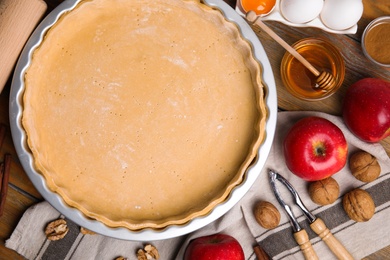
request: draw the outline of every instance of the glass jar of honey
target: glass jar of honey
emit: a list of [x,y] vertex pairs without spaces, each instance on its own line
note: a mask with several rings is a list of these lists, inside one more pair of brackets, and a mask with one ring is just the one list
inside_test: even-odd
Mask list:
[[304,100],[313,101],[324,99],[332,95],[339,89],[343,82],[345,74],[345,66],[344,61],[340,53],[331,43],[326,40],[317,38],[307,38],[299,41],[291,46],[299,53],[320,72],[326,71],[332,74],[335,80],[335,84],[333,88],[326,91],[316,88],[316,84],[317,77],[311,72],[299,61],[290,54],[291,53],[286,52],[282,59],[281,66],[281,77],[284,84],[288,91],[296,97]]

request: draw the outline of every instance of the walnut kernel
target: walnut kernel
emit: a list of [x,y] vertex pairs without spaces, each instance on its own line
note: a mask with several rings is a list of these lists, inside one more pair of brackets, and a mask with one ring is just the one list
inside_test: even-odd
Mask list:
[[355,178],[363,182],[370,182],[374,180],[380,175],[381,169],[381,168],[377,160],[374,156],[367,152],[363,151],[358,151],[351,156],[349,162],[349,166],[352,173]]
[[149,244],[145,246],[144,249],[148,255],[149,254],[154,259],[159,259],[159,254],[157,248],[152,245]]
[[280,213],[276,207],[271,203],[267,201],[258,201],[255,205],[254,210],[254,214],[255,218],[259,225],[266,229],[272,229],[278,226],[281,218]]
[[137,252],[137,259],[140,260],[148,260],[148,259],[144,250],[143,249],[139,249]]
[[47,239],[52,240],[52,241],[59,240],[65,237],[69,230],[66,222],[64,219],[59,219],[54,221],[53,221],[48,224],[45,230],[45,232]]
[[343,207],[348,216],[353,220],[360,222],[365,222],[371,219],[375,212],[375,205],[373,200],[371,196],[367,191],[360,189],[355,189],[344,195],[343,200]]
[[95,235],[96,233],[90,230],[83,227],[80,227],[80,233],[84,235]]
[[310,183],[308,189],[310,197],[314,203],[318,204],[319,205],[325,205],[332,204],[338,198],[340,191],[339,186],[337,182],[334,178],[330,177],[329,177],[322,180],[315,181]]
[[137,252],[137,259],[140,260],[144,260],[159,259],[160,257],[157,248],[152,245],[149,244],[145,246],[144,249],[139,249]]

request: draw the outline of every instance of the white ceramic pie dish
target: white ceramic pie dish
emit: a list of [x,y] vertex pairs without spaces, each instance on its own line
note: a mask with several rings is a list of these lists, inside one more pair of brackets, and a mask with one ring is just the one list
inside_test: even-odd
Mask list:
[[125,228],[111,228],[97,221],[87,218],[79,211],[66,205],[62,200],[60,196],[49,190],[42,175],[35,171],[33,164],[33,159],[26,141],[27,137],[21,123],[21,118],[23,110],[23,105],[22,100],[24,89],[24,73],[29,66],[31,61],[32,53],[42,40],[46,32],[58,19],[62,14],[72,9],[78,4],[79,0],[70,0],[62,3],[45,18],[35,31],[27,43],[21,55],[15,71],[11,89],[10,100],[10,120],[13,139],[21,163],[26,172],[36,188],[49,203],[65,216],[79,225],[104,235],[122,239],[130,240],[147,241],[165,239],[180,236],[189,233],[202,227],[212,222],[223,215],[235,205],[246,193],[250,188],[260,173],[268,156],[272,144],[276,123],[277,105],[276,90],[272,71],[265,52],[257,37],[246,22],[229,6],[225,2],[216,0],[204,0],[205,4],[218,9],[224,14],[227,19],[237,24],[242,33],[243,37],[249,41],[253,47],[255,56],[260,62],[262,69],[262,79],[266,88],[266,104],[268,112],[268,116],[266,126],[266,137],[258,152],[260,154],[259,158],[247,171],[243,183],[235,188],[227,200],[214,208],[208,215],[196,218],[183,225],[174,226],[170,226],[162,230],[145,229],[140,231],[131,231]]

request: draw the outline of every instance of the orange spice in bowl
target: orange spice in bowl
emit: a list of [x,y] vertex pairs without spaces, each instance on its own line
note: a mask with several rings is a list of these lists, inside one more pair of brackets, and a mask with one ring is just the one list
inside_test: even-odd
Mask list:
[[276,4],[276,0],[240,0],[240,3],[242,8],[246,13],[250,11],[254,11],[257,15],[259,15],[263,16],[269,14],[274,8]]
[[372,21],[366,28],[363,33],[362,38],[362,48],[364,53],[370,60],[379,65],[387,67],[390,67],[390,16],[383,16],[385,17],[380,17]]

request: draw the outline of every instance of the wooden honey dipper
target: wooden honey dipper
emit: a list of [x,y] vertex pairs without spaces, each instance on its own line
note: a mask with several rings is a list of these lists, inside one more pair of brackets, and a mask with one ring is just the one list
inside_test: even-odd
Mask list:
[[293,56],[298,60],[311,72],[317,77],[316,82],[316,86],[313,88],[326,92],[332,89],[335,85],[335,80],[332,74],[326,71],[320,72],[301,55],[274,32],[266,25],[261,21],[254,11],[249,11],[246,15],[246,19],[253,24],[257,25],[269,35],[285,49]]

